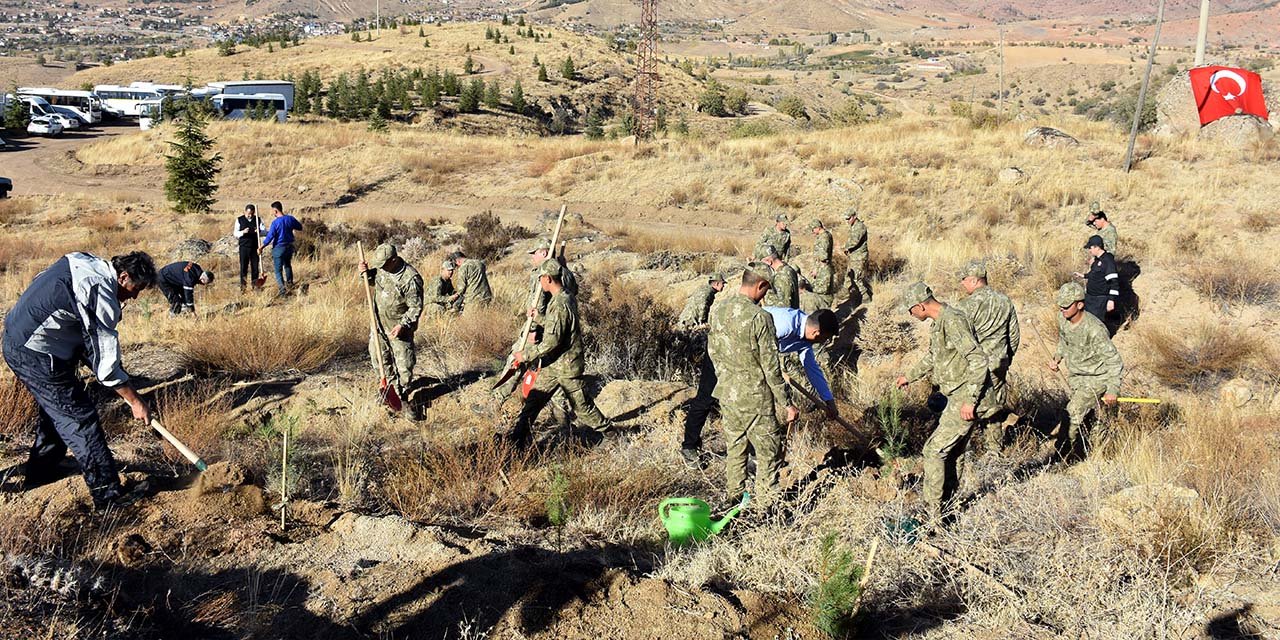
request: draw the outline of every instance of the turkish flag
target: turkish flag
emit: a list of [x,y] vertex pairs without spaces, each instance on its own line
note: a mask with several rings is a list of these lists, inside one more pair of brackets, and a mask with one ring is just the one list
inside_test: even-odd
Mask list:
[[1208,66],[1191,69],[1190,74],[1191,88],[1198,110],[1202,127],[1222,117],[1233,115],[1250,114],[1268,120],[1268,114],[1263,93],[1261,77],[1257,74],[1243,69],[1218,66]]

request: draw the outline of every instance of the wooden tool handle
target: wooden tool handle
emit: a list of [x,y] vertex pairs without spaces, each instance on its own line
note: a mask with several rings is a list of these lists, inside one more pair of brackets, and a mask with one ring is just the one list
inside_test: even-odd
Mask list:
[[200,471],[205,471],[208,465],[196,454],[182,443],[157,420],[152,419],[149,426],[156,431],[196,467]]

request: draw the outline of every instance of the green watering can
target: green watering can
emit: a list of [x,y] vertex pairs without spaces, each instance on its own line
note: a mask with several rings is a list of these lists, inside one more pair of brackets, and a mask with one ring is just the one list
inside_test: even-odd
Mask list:
[[721,519],[713,522],[710,516],[710,506],[704,501],[694,498],[668,498],[659,504],[659,516],[667,530],[672,543],[678,546],[702,541],[713,535],[717,534],[749,503],[749,493],[744,493],[742,501]]

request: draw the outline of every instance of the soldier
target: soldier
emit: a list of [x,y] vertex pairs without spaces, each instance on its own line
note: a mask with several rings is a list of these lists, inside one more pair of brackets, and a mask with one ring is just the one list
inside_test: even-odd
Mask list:
[[968,263],[962,274],[961,285],[968,295],[954,305],[969,321],[973,328],[976,340],[986,356],[989,370],[987,396],[981,404],[987,415],[979,415],[985,434],[986,451],[999,452],[1003,445],[1005,424],[990,420],[1007,408],[1007,376],[1011,362],[1020,345],[1020,325],[1014,305],[1008,297],[988,286],[986,265],[979,260]]
[[821,220],[815,218],[811,224],[811,229],[815,236],[814,248],[814,252],[820,262],[829,262],[832,258],[832,248],[833,242],[831,233],[827,230]]
[[531,437],[531,429],[539,413],[549,402],[556,389],[563,391],[579,421],[592,430],[587,442],[599,442],[613,425],[587,396],[585,391],[583,340],[576,299],[565,291],[560,280],[562,266],[557,261],[547,260],[540,266],[539,283],[542,290],[552,295],[544,317],[542,336],[539,341],[514,354],[516,364],[529,363],[539,370],[538,376],[508,437],[519,445],[527,445]]
[[725,283],[723,276],[718,273],[712,273],[708,278],[707,283],[701,286],[691,294],[676,323],[676,328],[684,330],[693,330],[704,326],[708,323],[709,312],[716,295],[724,289]]
[[771,286],[772,270],[763,263],[751,263],[744,273],[739,291],[713,307],[710,316],[708,350],[717,378],[712,397],[720,402],[726,447],[726,490],[729,497],[735,500],[745,489],[748,446],[754,450],[756,457],[755,489],[757,497],[766,501],[778,484],[784,431],[778,420],[778,411],[783,409],[788,425],[799,416],[782,375],[774,324],[771,316],[758,305]]
[[975,339],[971,325],[959,311],[936,300],[931,289],[921,281],[909,286],[904,294],[904,308],[919,321],[933,319],[929,348],[922,360],[895,381],[899,389],[928,376],[947,400],[938,425],[924,445],[924,480],[922,492],[931,520],[940,525],[949,520],[956,506],[953,501],[961,480],[961,471],[957,462],[965,450],[974,420],[985,412],[977,406],[985,396],[988,365],[986,357]]
[[1105,323],[1107,314],[1114,311],[1119,294],[1119,278],[1117,266],[1113,255],[1105,251],[1103,238],[1094,234],[1083,246],[1091,257],[1091,263],[1087,274],[1076,272],[1075,277],[1086,279],[1086,292],[1084,300],[1084,309]]
[[846,211],[845,218],[850,225],[849,234],[844,250],[848,260],[848,277],[849,297],[852,298],[855,288],[859,296],[859,303],[871,301],[871,292],[865,276],[869,256],[868,243],[868,234],[866,226],[858,217],[857,207],[851,207]]
[[[378,325],[370,340],[370,355],[375,369],[383,372],[400,397],[407,401],[416,359],[414,336],[423,308],[424,297],[422,277],[398,255],[393,244],[381,244],[374,251],[370,262],[359,265],[367,280],[375,288],[375,304]],[[383,360],[381,370],[376,361],[375,340],[380,341]]]
[[1067,370],[1070,397],[1067,407],[1069,422],[1065,449],[1068,456],[1078,451],[1077,445],[1084,444],[1082,439],[1084,422],[1097,406],[1099,399],[1108,406],[1116,405],[1123,368],[1121,356],[1111,341],[1106,328],[1100,320],[1091,314],[1084,312],[1086,295],[1084,289],[1080,284],[1072,282],[1063,285],[1057,293],[1056,302],[1060,310],[1058,321],[1059,339],[1054,358],[1048,365],[1051,371],[1058,371],[1064,362]]
[[459,297],[453,286],[452,279],[456,266],[454,262],[446,259],[442,264],[439,274],[426,286],[425,300],[433,314],[440,314],[455,310]]
[[761,245],[758,249],[757,256],[761,261],[772,269],[773,275],[771,286],[764,301],[764,306],[799,308],[799,276],[795,269],[786,263],[777,249],[772,245]]
[[[532,279],[531,284],[536,284],[539,278],[539,270],[544,261],[548,259],[550,239],[539,239],[529,252],[532,269]],[[562,256],[558,256],[554,259],[561,265],[561,285],[567,294],[576,298],[579,291],[577,276],[572,270],[568,268]],[[551,296],[544,292],[539,295],[538,302],[535,308],[535,317],[543,315],[550,300]]]
[[459,297],[458,302],[458,310],[462,311],[469,306],[486,305],[492,301],[492,292],[487,277],[487,271],[485,263],[481,260],[468,258],[460,249],[452,253],[449,258],[457,267],[455,274],[461,281],[455,284],[455,289]]
[[834,275],[829,260],[823,260],[819,257],[820,261],[808,278],[802,279],[801,288],[809,290],[813,295],[802,301],[807,313],[811,313],[819,309],[831,309],[834,304],[835,284]]
[[1116,226],[1109,222],[1107,215],[1101,208],[1099,202],[1095,201],[1090,204],[1090,210],[1085,223],[1090,228],[1096,230],[1096,234],[1102,238],[1105,251],[1114,255],[1117,248],[1118,236]]
[[788,226],[789,219],[785,214],[779,213],[774,218],[774,227],[763,234],[759,242],[757,243],[758,251],[762,248],[767,245],[774,247],[777,251],[780,257],[785,258],[789,255],[791,244],[791,236]]

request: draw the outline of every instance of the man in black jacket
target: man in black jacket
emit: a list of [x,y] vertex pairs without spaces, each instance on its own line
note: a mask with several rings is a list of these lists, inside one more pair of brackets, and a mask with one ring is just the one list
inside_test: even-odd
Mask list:
[[1077,273],[1075,275],[1086,280],[1085,310],[1105,323],[1107,313],[1115,311],[1117,299],[1119,295],[1119,277],[1114,255],[1105,251],[1102,236],[1094,235],[1083,246],[1093,259],[1087,274]]
[[178,315],[186,311],[195,312],[194,299],[194,287],[199,284],[208,285],[214,280],[213,274],[194,262],[180,261],[168,265],[159,270],[158,281],[158,286],[170,304],[170,315]]
[[254,283],[258,281],[260,269],[259,250],[261,238],[265,233],[265,228],[261,220],[256,214],[256,208],[254,204],[247,204],[243,215],[237,218],[234,229],[234,235],[237,240],[238,246],[240,270],[240,284],[242,293],[247,287],[247,277],[251,277]]

